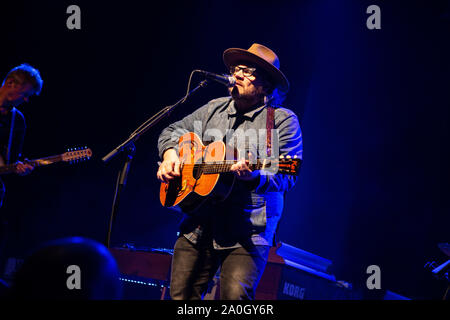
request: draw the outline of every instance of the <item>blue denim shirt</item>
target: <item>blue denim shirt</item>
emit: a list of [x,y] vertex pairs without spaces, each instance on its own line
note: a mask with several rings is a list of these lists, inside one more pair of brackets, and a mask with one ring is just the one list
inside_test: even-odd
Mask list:
[[[250,182],[237,179],[229,196],[222,202],[216,203],[207,200],[194,214],[185,215],[180,227],[182,234],[195,244],[202,239],[211,240],[215,249],[221,249],[238,247],[249,241],[256,245],[272,245],[275,232],[283,209],[284,193],[294,186],[298,177],[281,174],[266,174],[262,172],[258,181]],[[267,110],[265,105],[241,115],[237,113],[232,97],[222,97],[209,102],[181,120],[170,125],[161,132],[158,142],[159,154],[161,158],[167,149],[172,148],[178,151],[178,138],[186,132],[194,132],[201,138],[204,143],[220,140],[238,149],[241,155],[250,152],[259,159],[268,158],[266,146],[267,142],[266,132]],[[301,130],[297,116],[291,110],[283,108],[276,108],[274,114],[274,129],[272,133],[272,148],[271,157],[278,159],[278,156],[297,155],[301,160],[303,147]]]

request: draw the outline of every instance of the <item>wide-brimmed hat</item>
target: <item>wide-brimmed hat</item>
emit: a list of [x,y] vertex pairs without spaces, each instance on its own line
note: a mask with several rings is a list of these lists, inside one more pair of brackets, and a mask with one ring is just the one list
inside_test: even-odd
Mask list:
[[286,92],[289,90],[289,82],[285,76],[280,70],[280,64],[278,56],[270,49],[260,44],[254,43],[248,50],[237,48],[230,48],[224,51],[223,58],[225,65],[229,68],[232,66],[238,65],[242,63],[250,63],[264,70],[273,82],[275,86],[279,88],[281,91]]

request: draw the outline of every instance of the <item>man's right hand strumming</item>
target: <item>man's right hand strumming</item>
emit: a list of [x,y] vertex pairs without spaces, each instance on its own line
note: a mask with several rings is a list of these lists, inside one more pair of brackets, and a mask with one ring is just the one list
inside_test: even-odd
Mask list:
[[157,178],[162,182],[166,183],[180,176],[180,163],[178,155],[175,149],[169,149],[164,152],[163,157],[163,161],[159,167],[157,174]]

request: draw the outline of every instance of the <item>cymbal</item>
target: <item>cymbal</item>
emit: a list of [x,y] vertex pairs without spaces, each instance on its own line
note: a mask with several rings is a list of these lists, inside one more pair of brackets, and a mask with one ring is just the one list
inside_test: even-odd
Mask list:
[[448,256],[450,256],[450,243],[442,243],[438,244],[438,246],[441,250],[443,252]]

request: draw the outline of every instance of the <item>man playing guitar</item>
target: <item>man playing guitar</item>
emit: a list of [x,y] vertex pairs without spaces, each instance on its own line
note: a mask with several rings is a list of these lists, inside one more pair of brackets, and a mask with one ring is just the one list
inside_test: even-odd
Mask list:
[[227,49],[222,56],[236,82],[229,90],[230,96],[212,100],[183,119],[170,125],[161,132],[158,143],[159,153],[162,161],[157,173],[157,178],[168,185],[182,176],[185,169],[194,167],[182,159],[178,143],[179,138],[189,132],[195,132],[194,136],[200,138],[202,143],[193,143],[192,154],[196,153],[196,145],[202,147],[204,143],[221,140],[238,150],[239,158],[230,168],[234,183],[228,196],[223,200],[207,199],[198,209],[185,215],[180,227],[180,235],[175,243],[171,274],[170,292],[172,299],[201,299],[207,291],[208,283],[220,268],[220,299],[254,299],[256,287],[263,273],[283,207],[284,193],[295,185],[296,177],[278,173],[269,175],[259,170],[251,170],[250,162],[256,159],[266,159],[276,155],[302,157],[302,137],[299,122],[295,113],[288,109],[280,107],[281,97],[289,90],[289,82],[280,70],[278,57],[271,49],[259,44],[254,44],[247,50],[235,48]]
[[[28,101],[32,95],[39,95],[41,91],[43,82],[38,70],[27,64],[22,64],[12,69],[7,75],[0,88],[0,166],[16,163],[16,173],[20,175],[25,175],[29,173],[33,170],[33,166],[29,164],[20,162],[19,159],[21,155],[26,126],[24,116],[17,108],[21,104]],[[3,200],[5,189],[1,180],[0,193],[0,207]]]
[[[29,100],[32,95],[39,95],[42,88],[42,80],[39,71],[27,64],[22,64],[9,71],[0,88],[0,167],[7,165],[14,164],[14,172],[19,175],[25,175],[30,173],[33,169],[32,165],[20,161],[26,126],[24,116],[16,107]],[[0,211],[0,267],[3,260],[3,252],[6,239],[7,223],[5,215]],[[0,177],[0,209],[2,207],[5,194],[5,187],[3,182]]]

